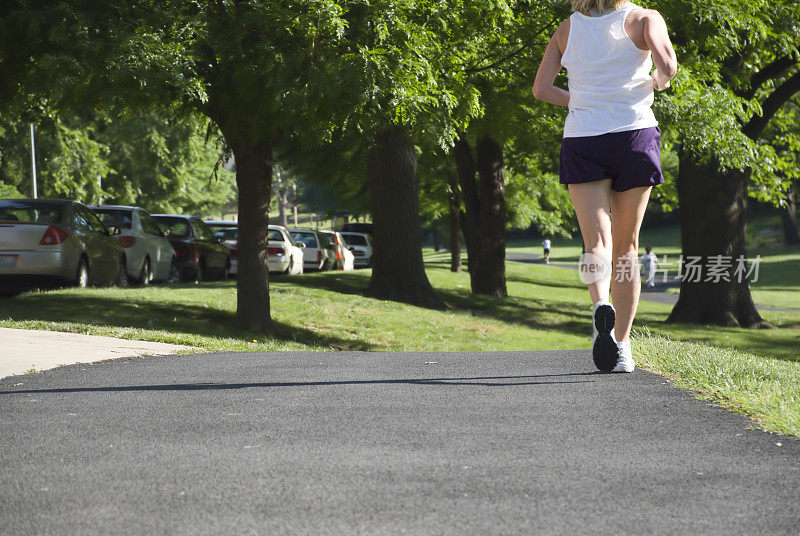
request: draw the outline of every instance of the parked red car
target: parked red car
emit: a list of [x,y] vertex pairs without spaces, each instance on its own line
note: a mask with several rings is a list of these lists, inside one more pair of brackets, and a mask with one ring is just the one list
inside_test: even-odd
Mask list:
[[158,222],[174,249],[176,254],[181,271],[182,279],[193,281],[202,281],[213,278],[228,279],[231,263],[229,251],[213,233],[211,229],[199,218],[194,216],[159,214],[152,214],[153,218]]

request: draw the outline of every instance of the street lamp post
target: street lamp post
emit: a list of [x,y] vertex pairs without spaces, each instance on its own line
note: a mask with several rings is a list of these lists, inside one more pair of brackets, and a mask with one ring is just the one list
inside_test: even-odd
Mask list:
[[298,214],[296,191],[296,184],[294,183],[292,184],[293,192],[293,207],[294,227],[297,228],[298,226]]
[[32,177],[33,195],[34,200],[38,197],[37,186],[37,180],[36,163],[35,152],[34,131],[34,127],[33,123],[30,123],[30,132],[31,154]]

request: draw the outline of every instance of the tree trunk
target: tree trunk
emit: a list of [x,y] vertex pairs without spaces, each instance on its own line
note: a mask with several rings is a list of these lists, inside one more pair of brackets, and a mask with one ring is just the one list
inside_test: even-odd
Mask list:
[[[492,138],[487,136],[477,140],[477,161],[473,161],[470,146],[464,138],[459,139],[454,149],[454,154],[457,164],[459,180],[464,197],[465,211],[461,216],[461,222],[467,244],[468,256],[468,269],[470,274],[471,288],[473,293],[506,297],[505,262],[506,218],[504,180],[504,163],[501,146]],[[475,174],[477,170],[479,184],[476,185]]]
[[255,145],[247,143],[238,143],[230,138],[225,138],[231,145],[236,163],[236,178],[238,189],[239,223],[238,242],[237,307],[236,320],[237,326],[264,333],[268,332],[271,326],[269,303],[268,236],[268,214],[272,177],[272,146],[266,142]]
[[[693,156],[681,151],[679,163],[678,186],[684,267],[679,299],[668,318],[669,322],[749,327],[768,327],[758,313],[751,297],[748,278],[735,274],[739,258],[746,259],[746,187],[749,173],[736,170],[720,173],[715,162],[704,165],[699,164]],[[693,261],[702,268],[698,272],[688,266]],[[713,274],[715,269],[724,274],[721,278]]]
[[444,310],[445,306],[434,292],[426,275],[422,258],[421,225],[419,210],[419,197],[416,156],[408,135],[403,127],[392,127],[377,134],[369,154],[368,173],[373,221],[373,239],[372,274],[367,293],[378,298],[404,302],[423,307]]
[[450,218],[449,216],[450,232],[451,272],[459,273],[462,271],[461,252],[461,232],[460,228],[459,215],[461,211],[461,195],[456,176],[452,175],[449,178],[449,200]]
[[793,182],[787,192],[785,204],[779,208],[782,220],[785,245],[790,246],[800,245],[800,235],[797,224],[797,183]]
[[287,211],[288,199],[287,200],[288,192],[288,187],[282,186],[276,189],[277,199],[278,199],[279,217],[280,225],[287,228],[289,227],[289,224]]

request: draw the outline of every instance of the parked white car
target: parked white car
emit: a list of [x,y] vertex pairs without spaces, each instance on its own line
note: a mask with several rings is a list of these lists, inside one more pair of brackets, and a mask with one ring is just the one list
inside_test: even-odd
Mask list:
[[340,233],[347,244],[348,248],[354,255],[354,264],[356,268],[363,267],[370,267],[373,250],[370,236],[364,233],[341,231]]
[[291,275],[298,275],[304,273],[304,246],[295,241],[289,231],[284,227],[276,225],[269,225],[268,228],[268,263],[270,272],[276,272]]
[[310,229],[290,229],[289,231],[297,243],[304,244],[303,254],[304,260],[304,267],[306,271],[316,271],[323,270],[334,263],[335,259],[330,257],[332,250],[328,243],[328,239],[322,236],[318,231]]
[[114,229],[116,239],[125,250],[127,261],[128,278],[143,285],[148,285],[155,282],[178,282],[180,278],[180,271],[175,253],[171,243],[167,240],[158,224],[146,210],[137,207],[110,205],[90,207],[92,211],[100,217],[106,227]]

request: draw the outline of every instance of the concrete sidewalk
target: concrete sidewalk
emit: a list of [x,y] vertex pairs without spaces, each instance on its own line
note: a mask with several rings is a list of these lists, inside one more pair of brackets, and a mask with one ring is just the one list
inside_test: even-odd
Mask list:
[[23,374],[32,369],[39,371],[51,369],[63,365],[93,362],[116,358],[146,355],[159,355],[176,353],[182,350],[198,350],[191,347],[178,345],[121,339],[110,337],[36,330],[0,328],[0,377]]

